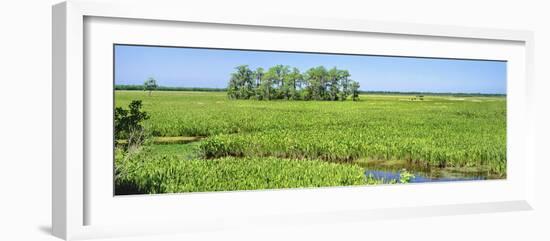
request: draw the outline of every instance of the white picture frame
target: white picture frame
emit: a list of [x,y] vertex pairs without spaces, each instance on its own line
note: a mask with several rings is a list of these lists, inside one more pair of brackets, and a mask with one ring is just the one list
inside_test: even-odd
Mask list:
[[[137,2],[72,0],[53,6],[53,81],[52,220],[53,234],[64,239],[78,239],[130,235],[187,232],[256,226],[263,227],[304,223],[324,223],[376,219],[522,210],[531,210],[534,198],[534,173],[536,162],[533,149],[534,143],[532,116],[533,33],[527,31],[505,30],[337,19],[306,18],[287,16],[213,16],[186,8],[185,4],[175,1]],[[98,70],[94,76],[109,74],[108,66],[93,64],[105,57],[104,43],[112,44],[122,40],[126,43],[179,45],[177,31],[165,35],[163,24],[177,28],[199,24],[193,31],[231,31],[244,31],[257,37],[273,34],[299,33],[304,39],[311,38],[308,33],[336,39],[350,34],[373,39],[371,43],[376,44],[376,38],[396,39],[396,49],[379,47],[382,54],[440,57],[453,57],[460,49],[462,58],[491,58],[509,60],[508,87],[508,143],[509,167],[507,180],[389,186],[328,188],[162,195],[147,195],[139,197],[115,197],[106,195],[105,187],[113,180],[100,180],[94,177],[108,175],[113,169],[88,161],[91,146],[97,140],[89,138],[90,133],[102,129],[89,124],[91,118],[101,118],[94,110],[102,101],[90,103],[90,99],[99,100],[94,96],[104,91],[112,91],[112,79],[106,80],[107,85],[85,82],[90,77],[87,68]],[[362,208],[357,201],[341,205],[344,198],[358,198],[373,194],[381,198],[368,200],[368,207]],[[128,24],[160,33],[156,37],[140,38]],[[228,37],[224,46],[217,42],[203,43],[202,47],[240,47]],[[432,197],[428,202],[419,197],[396,201],[401,195],[413,195]],[[306,48],[303,46],[277,45],[271,42],[270,49]],[[421,47],[422,43],[441,44],[436,48]],[[330,46],[311,45],[311,51]],[[138,216],[130,211],[143,207]],[[444,197],[434,200],[438,193],[445,193]],[[311,200],[326,200],[331,199],[312,204]],[[254,203],[274,204],[278,205],[255,205]],[[90,51],[90,47],[95,57],[90,58]],[[106,104],[111,104],[110,99],[106,98]],[[296,202],[284,202],[290,198]],[[224,203],[223,209],[217,203]],[[90,169],[98,170],[90,174]]]

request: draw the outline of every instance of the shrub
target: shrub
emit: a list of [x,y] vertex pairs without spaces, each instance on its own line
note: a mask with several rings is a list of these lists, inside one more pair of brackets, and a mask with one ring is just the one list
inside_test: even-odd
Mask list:
[[145,112],[141,110],[142,104],[141,100],[133,100],[129,105],[129,110],[124,109],[120,107],[115,108],[114,116],[115,134],[115,145],[121,139],[126,141],[126,145],[128,148],[140,146],[144,142],[146,138],[146,134],[143,125],[143,121],[148,119],[149,115]]

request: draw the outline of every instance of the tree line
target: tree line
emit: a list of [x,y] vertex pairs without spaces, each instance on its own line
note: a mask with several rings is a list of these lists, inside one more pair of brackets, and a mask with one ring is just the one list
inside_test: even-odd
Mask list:
[[335,68],[328,69],[323,66],[313,67],[302,74],[298,68],[292,68],[286,65],[276,65],[270,68],[266,72],[262,67],[252,70],[246,65],[241,65],[236,67],[229,80],[227,91],[228,97],[232,99],[246,99],[269,100],[283,99],[288,100],[314,100],[343,101],[351,96],[353,101],[359,100],[359,83],[351,79],[349,71]]
[[[158,85],[154,90],[155,91],[190,91],[211,92],[225,92],[228,90],[225,88],[221,88],[199,87],[180,87],[162,86]],[[116,90],[141,90],[146,91],[148,90],[146,86],[144,85],[115,85],[114,88]]]

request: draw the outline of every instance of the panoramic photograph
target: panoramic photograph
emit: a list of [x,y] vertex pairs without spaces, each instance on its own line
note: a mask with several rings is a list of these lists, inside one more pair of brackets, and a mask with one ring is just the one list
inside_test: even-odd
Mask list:
[[155,46],[114,44],[114,104],[113,109],[114,195],[123,195],[228,191],[370,185],[398,185],[410,183],[420,183],[506,179],[506,101],[507,61],[298,52]]

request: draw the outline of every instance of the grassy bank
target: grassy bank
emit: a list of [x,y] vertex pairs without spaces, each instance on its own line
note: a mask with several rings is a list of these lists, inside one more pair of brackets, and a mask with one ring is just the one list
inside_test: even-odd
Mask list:
[[154,145],[133,153],[116,152],[116,193],[120,194],[200,192],[269,189],[361,185],[381,183],[381,180],[365,177],[363,169],[356,165],[343,165],[316,160],[298,160],[274,158],[243,158],[227,157],[216,159],[194,159],[188,154],[193,152],[192,147],[187,148],[176,145]]

